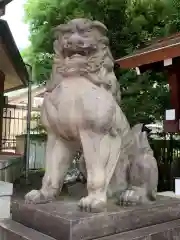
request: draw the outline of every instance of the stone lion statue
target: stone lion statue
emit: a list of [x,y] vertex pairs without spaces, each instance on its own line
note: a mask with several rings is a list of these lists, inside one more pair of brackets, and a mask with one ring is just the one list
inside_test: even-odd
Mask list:
[[54,44],[55,55],[52,70],[51,80],[48,82],[41,113],[42,123],[46,127],[48,135],[46,154],[46,170],[40,190],[34,190],[27,194],[25,197],[27,203],[38,203],[52,201],[61,191],[66,174],[76,152],[82,149],[83,153],[81,160],[81,167],[87,174],[87,185],[88,195],[80,200],[79,206],[82,210],[89,211],[101,211],[106,205],[108,196],[116,195],[120,204],[147,202],[154,199],[158,180],[157,165],[147,139],[147,133],[142,130],[142,125],[136,125],[132,130],[125,116],[118,104],[121,98],[118,83],[113,69],[114,65],[114,61],[109,48],[109,42],[106,35],[107,29],[101,22],[84,19],[76,19],[61,25],[55,29],[56,37]]

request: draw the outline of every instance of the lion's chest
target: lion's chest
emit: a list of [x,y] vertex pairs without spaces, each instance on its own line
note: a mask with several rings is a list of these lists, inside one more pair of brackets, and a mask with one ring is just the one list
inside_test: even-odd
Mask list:
[[62,129],[62,127],[66,127],[68,128],[72,125],[76,124],[78,116],[79,116],[77,105],[77,100],[80,96],[80,93],[77,93],[77,91],[73,91],[72,87],[64,84],[61,84],[54,90],[50,93],[47,93],[44,99],[44,107],[47,115],[48,121],[50,124],[54,124],[60,126]]
[[84,127],[88,125],[100,127],[106,125],[106,122],[110,122],[113,115],[112,101],[112,97],[103,90],[95,86],[88,81],[80,78],[76,79],[67,79],[67,81],[63,81],[52,93],[48,93],[45,97],[44,103],[44,107],[46,111],[48,120],[49,123],[55,125],[60,131],[64,130],[70,134],[74,135],[79,127]]

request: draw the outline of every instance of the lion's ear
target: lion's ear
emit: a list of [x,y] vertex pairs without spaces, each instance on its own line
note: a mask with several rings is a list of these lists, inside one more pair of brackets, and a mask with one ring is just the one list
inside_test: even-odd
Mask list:
[[102,34],[106,34],[108,31],[107,27],[102,23],[98,21],[93,21],[92,24],[93,27],[97,28],[102,32],[104,33]]

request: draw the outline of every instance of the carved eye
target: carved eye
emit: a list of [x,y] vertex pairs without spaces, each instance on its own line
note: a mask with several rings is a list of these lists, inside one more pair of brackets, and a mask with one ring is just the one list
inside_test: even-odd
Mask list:
[[91,29],[89,28],[79,28],[78,31],[81,35],[84,35],[91,31]]
[[91,32],[92,29],[90,28],[86,28],[88,29],[85,29],[86,34],[87,33]]
[[71,29],[68,29],[68,30],[63,31],[63,36],[64,38],[68,38],[75,32]]
[[64,39],[67,39],[73,34],[69,32],[67,34],[66,32],[63,36]]

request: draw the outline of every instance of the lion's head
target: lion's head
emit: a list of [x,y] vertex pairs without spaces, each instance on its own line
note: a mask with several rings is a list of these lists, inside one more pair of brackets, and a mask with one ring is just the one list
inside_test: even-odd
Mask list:
[[114,72],[114,60],[110,51],[109,46],[109,41],[106,35],[107,33],[107,29],[105,25],[98,21],[94,21],[87,19],[80,18],[80,19],[71,20],[66,24],[62,24],[55,28],[55,35],[56,39],[54,42],[54,47],[55,55],[54,59],[55,75],[59,74],[62,76],[66,77],[70,75],[82,75],[86,77],[95,84],[103,87],[111,91],[118,99],[120,96],[119,87]]

